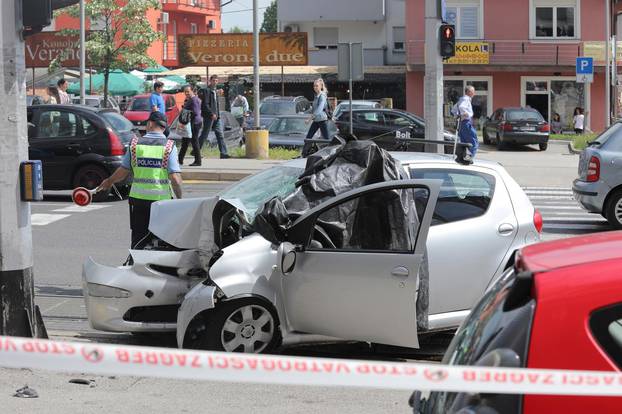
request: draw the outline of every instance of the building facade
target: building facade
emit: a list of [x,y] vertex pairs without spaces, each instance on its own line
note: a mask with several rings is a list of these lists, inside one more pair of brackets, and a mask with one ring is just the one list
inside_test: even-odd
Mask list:
[[[148,50],[148,54],[159,64],[172,68],[180,67],[177,56],[177,34],[210,33],[221,33],[221,17],[220,0],[161,0],[162,10],[149,10],[145,17],[151,24],[154,29],[163,33],[165,40],[154,42]],[[79,29],[79,21],[66,15],[60,15],[54,19],[53,24],[46,30],[60,30],[68,28]],[[87,23],[87,30],[97,30],[99,25],[97,21]]]
[[[449,107],[462,95],[465,85],[473,85],[477,92],[473,100],[476,125],[497,108],[511,106],[528,106],[538,109],[548,121],[556,114],[560,115],[564,129],[572,129],[572,117],[575,107],[582,107],[586,111],[587,127],[594,131],[601,131],[606,126],[604,51],[606,36],[606,7],[612,7],[611,15],[615,15],[616,9],[609,0],[447,0],[446,21],[456,24],[457,46],[457,57],[444,63],[444,107],[446,123],[450,124]],[[424,0],[407,0],[406,10],[407,88],[407,109],[415,113],[423,115],[424,42]],[[577,83],[575,71],[576,57],[593,56],[595,70],[593,83]]]
[[300,0],[277,0],[277,15],[279,31],[292,32],[307,32],[309,44],[309,64],[320,66],[337,66],[337,44],[344,42],[362,42],[364,50],[364,62],[366,66],[401,65],[405,64],[405,0],[318,0],[314,1]]

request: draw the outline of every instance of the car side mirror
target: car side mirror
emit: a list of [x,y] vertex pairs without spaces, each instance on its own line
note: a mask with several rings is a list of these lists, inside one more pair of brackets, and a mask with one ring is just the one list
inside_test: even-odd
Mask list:
[[296,262],[296,249],[294,245],[288,242],[284,242],[280,244],[277,253],[277,259],[278,267],[280,271],[283,275],[288,275],[294,270]]

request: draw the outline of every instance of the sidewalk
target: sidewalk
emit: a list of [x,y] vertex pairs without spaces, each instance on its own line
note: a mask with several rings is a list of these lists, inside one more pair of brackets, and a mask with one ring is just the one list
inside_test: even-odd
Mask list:
[[263,160],[239,158],[222,159],[212,158],[203,158],[201,167],[192,167],[188,165],[194,161],[192,157],[187,156],[184,161],[184,165],[181,166],[183,180],[220,181],[237,181],[258,171],[286,162],[281,160]]

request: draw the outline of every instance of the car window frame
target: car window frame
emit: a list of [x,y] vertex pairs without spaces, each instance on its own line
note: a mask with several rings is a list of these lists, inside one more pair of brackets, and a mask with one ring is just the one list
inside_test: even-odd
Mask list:
[[494,174],[473,170],[466,170],[458,168],[454,168],[449,166],[437,166],[423,167],[419,166],[415,167],[416,163],[411,163],[406,166],[408,170],[409,177],[412,179],[441,179],[434,177],[413,177],[412,172],[414,170],[421,171],[423,170],[443,172],[449,175],[453,172],[455,173],[469,175],[484,175],[490,177],[492,183],[482,177],[485,181],[489,183],[491,192],[490,200],[486,208],[481,215],[444,222],[435,222],[434,217],[437,216],[437,209],[442,202],[443,197],[443,187],[442,185],[433,214],[433,220],[430,225],[430,227],[451,224],[468,220],[477,219],[486,216],[489,212],[492,204],[495,198],[497,187],[497,178]]
[[609,332],[609,326],[614,322],[622,320],[622,302],[611,304],[593,311],[589,317],[588,325],[591,333],[594,337],[598,346],[607,357],[620,369],[622,369],[622,345],[618,345],[613,337]]
[[[35,121],[35,136],[31,137],[32,139],[37,140],[55,140],[53,141],[72,139],[70,140],[84,139],[85,137],[82,131],[82,126],[80,121],[81,117],[78,113],[61,108],[43,108],[37,111],[36,118],[33,114],[33,118]],[[61,136],[44,136],[40,135],[41,127],[41,121],[42,115],[47,112],[54,112],[65,113],[73,115],[76,121],[76,130],[75,135]]]
[[421,232],[421,224],[424,219],[424,214],[431,197],[431,189],[420,186],[401,189],[403,190],[423,190],[427,191],[427,201],[420,218],[418,210],[416,213],[419,220],[417,229],[417,233],[414,237],[412,248],[407,250],[364,249],[342,248],[319,248],[311,247],[315,227],[322,214],[341,205],[352,201],[376,192],[391,191],[395,189],[383,189],[360,193],[355,196],[330,205],[318,212],[313,219],[313,223],[310,227],[312,230],[304,244],[304,250],[311,252],[324,252],[347,253],[357,253],[364,254],[368,253],[381,254],[401,254],[403,255],[414,254],[417,246],[417,242]]

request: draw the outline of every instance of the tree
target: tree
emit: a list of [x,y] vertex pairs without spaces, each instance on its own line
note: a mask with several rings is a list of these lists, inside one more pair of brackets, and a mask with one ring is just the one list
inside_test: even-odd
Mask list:
[[264,17],[260,31],[263,32],[277,32],[277,5],[276,0],[273,0],[271,4],[267,7],[264,13]]
[[246,33],[249,31],[242,29],[242,28],[238,26],[235,26],[230,29],[229,29],[228,33]]
[[[89,66],[96,67],[104,72],[104,103],[107,103],[109,74],[113,70],[118,69],[126,71],[139,66],[155,66],[157,63],[147,55],[147,50],[152,43],[163,38],[162,34],[154,30],[146,18],[146,14],[149,9],[160,9],[161,5],[159,0],[129,0],[123,3],[116,0],[85,0],[85,16],[92,22],[97,22],[99,30],[89,32],[85,47],[89,62]],[[75,5],[65,10],[71,17],[79,17],[79,6]],[[62,31],[68,34],[79,34],[77,30],[69,29]]]

